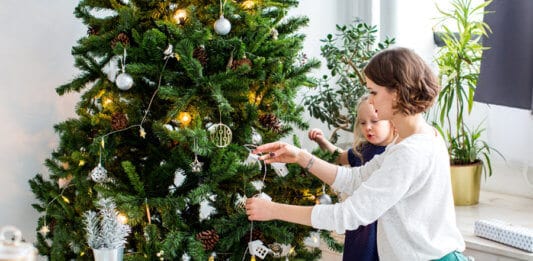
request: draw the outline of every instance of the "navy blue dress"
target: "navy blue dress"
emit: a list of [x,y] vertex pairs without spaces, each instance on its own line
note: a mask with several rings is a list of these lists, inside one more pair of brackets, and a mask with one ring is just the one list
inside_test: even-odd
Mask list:
[[[360,261],[372,261],[379,260],[377,248],[377,221],[376,221],[366,226],[361,226],[355,230],[347,230],[345,234],[343,261],[351,261],[355,260]],[[371,159],[376,155],[381,153],[385,150],[385,146],[377,146],[370,143],[365,143],[361,149],[361,153],[364,160],[363,161],[353,152],[353,148],[348,150],[348,161],[352,167],[360,166]]]

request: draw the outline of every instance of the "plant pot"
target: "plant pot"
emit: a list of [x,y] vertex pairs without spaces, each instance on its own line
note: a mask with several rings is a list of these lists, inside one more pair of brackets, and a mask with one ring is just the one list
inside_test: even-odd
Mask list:
[[100,248],[102,249],[93,249],[94,259],[96,261],[122,261],[123,257],[123,248],[110,249],[104,248]]
[[473,164],[467,165],[451,165],[451,179],[454,202],[456,206],[464,206],[475,205],[479,203],[480,183],[482,167],[482,162],[478,162]]

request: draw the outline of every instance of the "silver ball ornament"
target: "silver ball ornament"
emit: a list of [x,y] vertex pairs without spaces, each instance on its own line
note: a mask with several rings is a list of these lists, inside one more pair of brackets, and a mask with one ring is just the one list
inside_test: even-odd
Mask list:
[[220,18],[215,21],[214,25],[214,29],[217,34],[221,35],[225,35],[229,33],[231,29],[231,25],[230,21],[226,19],[222,14],[220,17]]
[[128,74],[124,72],[121,72],[117,77],[115,82],[118,88],[122,90],[129,90],[133,85],[133,78]]
[[99,162],[98,166],[93,169],[90,174],[92,180],[98,183],[101,183],[107,179],[107,171]]
[[321,204],[332,204],[332,200],[330,196],[327,194],[323,194],[318,197],[318,203]]
[[261,145],[262,143],[262,137],[255,129],[253,130],[252,131],[252,144],[257,145]]

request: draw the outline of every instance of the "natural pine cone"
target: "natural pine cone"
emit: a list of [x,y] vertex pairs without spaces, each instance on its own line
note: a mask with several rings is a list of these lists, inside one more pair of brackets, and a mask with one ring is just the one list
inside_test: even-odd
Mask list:
[[262,240],[260,241],[264,242],[266,241],[264,236],[262,232],[256,229],[253,229],[252,234],[252,238],[250,241],[250,233],[246,233],[244,237],[244,241],[247,242],[253,241],[256,240]]
[[208,59],[207,53],[204,47],[202,46],[195,48],[193,52],[193,57],[197,59],[203,67],[205,67],[207,63]]
[[125,114],[119,112],[115,112],[111,117],[111,126],[113,130],[120,130],[126,128],[128,125],[128,120]]
[[123,32],[120,32],[111,42],[111,47],[114,48],[115,48],[117,43],[120,42],[121,42],[123,46],[128,46],[130,42],[130,40],[127,34]]
[[203,231],[197,234],[196,235],[196,239],[202,242],[203,246],[205,250],[213,250],[215,246],[219,240],[219,236],[215,230],[213,229],[209,230]]
[[263,126],[268,129],[275,132],[280,132],[282,127],[281,124],[281,123],[277,117],[273,114],[264,114],[259,116],[259,121],[262,125]]
[[244,58],[236,60],[234,60],[230,68],[234,70],[246,64],[247,65],[251,68],[252,66],[252,61],[249,59],[245,57]]
[[87,34],[90,35],[96,35],[98,34],[98,30],[97,29],[93,27],[89,27],[87,31]]

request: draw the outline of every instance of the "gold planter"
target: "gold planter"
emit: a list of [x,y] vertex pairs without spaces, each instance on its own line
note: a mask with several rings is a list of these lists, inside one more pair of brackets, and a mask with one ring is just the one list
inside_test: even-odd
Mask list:
[[451,180],[454,199],[455,205],[460,206],[465,206],[474,205],[478,204],[479,199],[480,187],[480,183],[482,167],[482,162],[472,164],[468,165],[451,165]]

